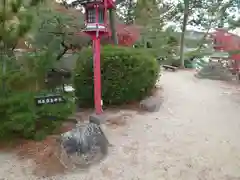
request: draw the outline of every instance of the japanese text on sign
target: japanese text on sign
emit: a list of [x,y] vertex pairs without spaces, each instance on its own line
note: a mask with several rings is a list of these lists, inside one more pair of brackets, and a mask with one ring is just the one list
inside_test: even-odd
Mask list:
[[62,96],[58,95],[54,95],[50,96],[47,96],[35,97],[36,105],[52,104],[64,103],[65,101],[65,100]]

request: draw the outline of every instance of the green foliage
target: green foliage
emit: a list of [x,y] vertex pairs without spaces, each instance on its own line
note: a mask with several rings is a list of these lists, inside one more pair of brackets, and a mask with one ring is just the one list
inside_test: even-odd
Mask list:
[[233,50],[231,51],[227,52],[231,55],[240,54],[240,50]]
[[234,18],[236,19],[231,18],[233,19],[230,18],[228,24],[229,22],[229,27],[230,29],[234,29],[240,27],[240,18]]
[[73,94],[67,94],[61,93],[62,96],[66,99],[66,103],[63,103],[51,105],[44,105],[39,107],[35,107],[35,112],[37,117],[36,120],[36,127],[35,131],[33,131],[34,138],[36,139],[43,138],[47,135],[53,133],[53,131],[57,129],[62,123],[64,121],[71,115],[73,114],[75,106],[75,102],[73,100]]
[[165,20],[163,16],[165,12],[159,5],[159,2],[156,0],[147,0],[149,1],[144,0],[140,0],[136,2],[135,9],[134,8],[135,22],[136,24],[140,25],[141,29],[141,35],[142,39],[141,40],[144,45],[144,47],[146,47],[146,43],[149,41],[152,43],[154,48],[158,46],[157,44],[161,44],[158,42],[162,40],[160,39],[163,39],[162,34],[162,28],[165,24]]
[[190,51],[185,53],[185,59],[197,58],[201,58],[205,56],[211,56],[213,52],[210,48],[210,50],[202,49],[195,49],[197,50]]
[[[163,57],[165,59],[172,59],[173,56],[176,55],[178,48],[178,40],[175,36],[175,34],[171,29],[167,29],[164,31],[162,31],[158,33],[155,37],[153,36],[150,38],[149,36],[149,40],[146,44],[149,42],[150,42],[152,47],[147,49],[147,51],[148,51],[157,58],[159,57]],[[140,43],[142,42],[137,42],[135,45],[136,49],[137,48],[141,47],[144,48],[144,44]]]
[[29,94],[18,94],[6,93],[1,97],[0,108],[1,121],[0,128],[0,135],[1,139],[5,138],[9,138],[9,137],[14,135],[15,133],[19,135],[18,133],[21,132],[21,135],[25,137],[32,135],[32,132],[35,128],[33,122],[34,118],[35,120],[33,111],[31,111],[32,105],[29,101]]
[[[162,62],[162,64],[171,65],[171,66],[180,67],[181,65],[180,57],[178,56],[171,56],[173,57],[169,57]],[[192,63],[192,60],[196,57],[192,56],[189,56],[191,57],[185,57],[184,62],[185,67],[190,67]]]
[[[33,38],[30,38],[29,41],[32,46],[36,48],[46,48],[52,51],[57,54],[61,53],[65,48],[65,50],[72,49],[80,49],[84,46],[88,45],[91,39],[87,35],[81,34],[77,35],[84,27],[84,16],[76,10],[73,10],[69,9],[64,12],[60,12],[54,9],[54,2],[49,2],[38,8],[37,12],[34,17],[34,26],[32,29]],[[45,7],[49,5],[51,7]],[[77,13],[78,14],[74,14],[74,12]]]
[[[101,61],[102,83],[102,92],[103,100],[104,104],[108,105],[117,104],[121,104],[142,99],[143,98],[148,95],[154,86],[158,78],[159,70],[159,66],[157,62],[152,55],[151,55],[144,49],[137,49],[118,47],[104,47],[101,52]],[[84,49],[80,54],[79,59],[77,62],[75,72],[74,83],[76,92],[75,93],[78,103],[81,107],[84,106],[88,106],[93,104],[93,72],[92,49]]]
[[9,1],[3,0],[5,1],[1,2],[0,9],[0,42],[1,46],[0,47],[0,51],[13,50],[16,46],[20,38],[24,37],[30,30],[33,22],[33,17],[32,12],[35,8],[41,1],[42,0],[33,0],[26,2],[21,1],[23,0],[15,0]]
[[224,26],[225,23],[227,23],[228,19],[234,16],[238,13],[237,2],[239,1],[235,0],[225,1],[221,0],[215,1],[217,0],[180,0],[174,9],[171,13],[173,18],[172,20],[181,24],[182,24],[183,20],[184,12],[187,13],[188,18],[187,16],[188,22],[187,20],[187,25],[197,26],[202,29],[207,30],[210,28],[215,28]]
[[13,71],[5,76],[0,73],[0,82],[4,77],[5,83],[4,91],[1,87],[0,96],[0,115],[1,119],[0,128],[0,140],[7,139],[17,137],[21,137],[35,139],[42,139],[47,135],[53,132],[61,123],[64,120],[73,113],[74,103],[71,99],[71,95],[62,94],[67,100],[67,104],[60,104],[50,105],[36,106],[35,103],[34,97],[37,96],[46,94],[46,92],[42,92],[29,91],[28,87],[29,87],[31,83],[28,79],[27,73],[20,71]]
[[[194,26],[195,28],[197,27],[204,30],[208,33],[210,29],[219,27],[220,28],[224,27],[225,24],[231,16],[231,14],[236,14],[237,12],[236,5],[236,0],[225,1],[221,0],[214,1],[216,0],[193,0],[181,0],[179,1],[178,1],[177,5],[174,11],[172,11],[173,17],[173,21],[176,22],[180,22],[181,26],[182,26],[181,30],[182,30],[181,36],[180,47],[180,51],[181,67],[184,68],[184,55],[185,37],[187,26],[190,25]],[[201,48],[202,44],[206,38],[206,36],[205,35],[201,41],[200,39],[200,46]]]
[[163,31],[163,26],[166,25],[167,19],[167,12],[170,8],[165,2],[157,0],[139,0],[137,1],[127,0],[120,4],[122,5],[117,9],[119,10],[118,15],[127,23],[133,23],[133,20],[135,25],[139,27],[139,29],[141,36],[140,40],[135,45],[135,47],[149,48],[148,44],[151,44],[151,50],[153,54],[157,57],[161,56],[168,57],[175,53],[177,49],[178,44],[178,39],[173,36],[174,32],[172,28],[168,28]]
[[[41,139],[55,130],[61,123],[64,120],[73,112],[74,105],[70,98],[72,98],[63,94],[69,101],[65,104],[61,104],[37,106],[35,104],[34,97],[40,95],[49,94],[44,85],[46,72],[54,65],[52,54],[47,51],[38,51],[38,52],[26,54],[18,58],[18,64],[11,66],[7,62],[8,67],[7,71],[0,71],[0,81],[1,85],[0,94],[0,115],[1,119],[0,130],[0,139],[7,139],[17,137],[21,137],[35,139]],[[7,55],[3,58],[10,62]],[[15,58],[14,62],[16,62]]]
[[125,24],[133,24],[134,22],[135,16],[134,12],[135,10],[136,2],[133,0],[126,0],[124,1],[118,5],[118,7],[117,14],[122,21],[124,21]]
[[70,100],[67,104],[45,105],[41,107],[37,107],[34,102],[34,93],[25,92],[17,93],[9,93],[4,95],[6,96],[2,97],[1,96],[0,109],[1,122],[0,127],[0,139],[8,138],[21,137],[35,139],[43,138],[47,135],[53,132],[61,123],[64,120],[72,113],[73,104]]
[[[42,0],[31,0],[27,1],[19,0],[14,0],[8,1],[4,0],[0,6],[0,100],[0,115],[1,119],[0,128],[0,140],[7,139],[14,137],[21,137],[35,139],[41,139],[55,130],[58,125],[70,115],[72,114],[74,106],[71,95],[69,94],[57,93],[64,96],[67,100],[67,102],[63,104],[36,106],[34,97],[40,95],[49,93],[45,86],[45,80],[46,74],[50,69],[54,67],[56,61],[59,54],[60,43],[65,42],[68,36],[64,32],[60,38],[55,31],[54,32],[54,36],[46,36],[52,33],[40,32],[40,24],[44,25],[43,29],[47,29],[43,21],[51,19],[52,20],[48,25],[48,30],[62,30],[62,29],[67,27],[58,25],[65,22],[57,20],[66,20],[62,17],[56,17],[48,11],[44,12],[38,5]],[[14,50],[19,41],[24,40],[29,33],[37,39],[29,43],[35,47],[38,51],[21,55],[16,58]],[[47,15],[52,15],[41,19],[40,18],[39,12],[42,12],[42,16]]]

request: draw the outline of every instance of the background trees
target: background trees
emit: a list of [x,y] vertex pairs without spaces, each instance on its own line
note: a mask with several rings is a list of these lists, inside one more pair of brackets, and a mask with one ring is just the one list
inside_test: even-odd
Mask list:
[[188,26],[192,26],[201,30],[205,32],[205,34],[201,40],[200,41],[199,46],[201,47],[209,32],[211,30],[218,27],[223,27],[227,25],[228,19],[233,18],[236,16],[237,1],[231,0],[228,1],[218,0],[202,1],[194,0],[186,0],[182,1],[179,1],[176,5],[175,11],[172,11],[176,14],[173,18],[175,22],[177,22],[181,25],[180,52],[181,67],[184,68],[184,49],[186,29]]

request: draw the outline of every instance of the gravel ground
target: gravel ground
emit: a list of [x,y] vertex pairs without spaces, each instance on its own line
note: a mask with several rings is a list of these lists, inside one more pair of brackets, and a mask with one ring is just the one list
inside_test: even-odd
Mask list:
[[[240,95],[236,90],[236,86],[227,85],[219,81],[199,80],[194,77],[192,72],[186,71],[180,71],[175,73],[169,72],[164,72],[161,82],[164,92],[163,93],[165,100],[159,112],[154,113],[140,114],[129,110],[132,115],[126,125],[115,128],[107,128],[105,130],[110,142],[114,145],[110,150],[110,154],[104,161],[99,164],[94,166],[86,172],[82,171],[71,172],[63,176],[55,177],[48,179],[65,180],[125,180],[231,180],[240,180],[240,101],[235,100]],[[38,178],[30,176],[30,162],[19,162],[13,155],[1,154],[0,159],[1,164],[0,173],[5,180],[34,180]]]

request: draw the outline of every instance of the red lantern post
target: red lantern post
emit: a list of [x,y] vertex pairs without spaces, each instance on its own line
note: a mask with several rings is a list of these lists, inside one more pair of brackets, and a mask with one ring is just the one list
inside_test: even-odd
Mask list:
[[84,6],[85,10],[85,27],[84,32],[90,36],[91,36],[93,43],[93,48],[94,80],[94,96],[95,110],[97,115],[103,114],[102,113],[102,108],[101,87],[101,77],[100,56],[100,38],[105,35],[109,35],[109,31],[107,21],[107,10],[110,8],[114,8],[114,4],[115,0],[79,0],[79,3]]

